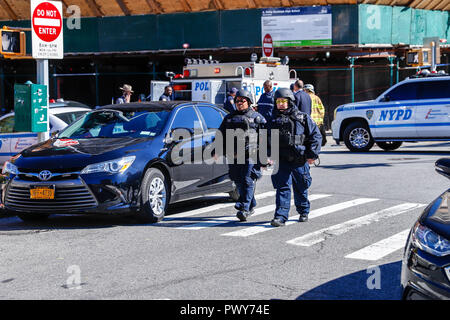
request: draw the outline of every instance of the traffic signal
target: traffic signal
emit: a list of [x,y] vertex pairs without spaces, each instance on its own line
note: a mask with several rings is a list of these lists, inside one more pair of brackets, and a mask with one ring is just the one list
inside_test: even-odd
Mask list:
[[419,48],[421,49],[415,49],[409,50],[406,54],[406,63],[414,67],[425,66],[431,65],[431,49],[423,48]]
[[26,56],[26,41],[25,32],[18,30],[11,30],[5,27],[2,29],[0,29],[1,44],[0,53],[5,56],[5,58],[17,56]]

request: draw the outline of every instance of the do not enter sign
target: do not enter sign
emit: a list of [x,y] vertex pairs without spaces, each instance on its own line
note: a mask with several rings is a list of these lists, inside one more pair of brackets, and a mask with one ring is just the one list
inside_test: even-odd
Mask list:
[[62,22],[61,15],[57,8],[53,4],[49,2],[43,2],[36,7],[32,16],[32,23],[34,31],[41,40],[47,42],[51,42],[57,39],[61,32],[62,28]]
[[62,3],[58,1],[31,0],[31,7],[32,38],[33,46],[33,57],[39,59],[63,59],[63,34],[62,30],[63,26],[62,11]]
[[272,38],[270,34],[266,34],[263,39],[263,50],[264,56],[268,57],[272,57],[273,55],[273,42]]

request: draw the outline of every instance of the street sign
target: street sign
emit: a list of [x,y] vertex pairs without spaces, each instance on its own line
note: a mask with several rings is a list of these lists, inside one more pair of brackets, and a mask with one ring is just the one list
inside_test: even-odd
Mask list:
[[62,2],[55,1],[31,0],[31,13],[32,35],[32,56],[36,59],[63,59],[64,54],[63,43],[63,23]]
[[272,57],[273,55],[273,42],[272,38],[270,34],[266,34],[264,37],[263,42],[263,52],[264,56],[268,57]]

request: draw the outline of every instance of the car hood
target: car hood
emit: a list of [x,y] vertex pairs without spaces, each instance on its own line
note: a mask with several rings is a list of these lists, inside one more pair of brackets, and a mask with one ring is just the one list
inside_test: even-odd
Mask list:
[[425,209],[424,213],[421,217],[420,222],[423,225],[428,227],[440,235],[450,240],[450,207],[449,209],[450,201],[450,188],[435,200]]
[[34,145],[22,151],[19,157],[15,157],[14,164],[20,168],[55,169],[74,168],[83,168],[87,165],[98,162],[106,161],[122,157],[139,151],[148,146],[153,139],[149,138],[133,138],[128,137],[124,138],[96,138],[75,140],[71,139],[51,139],[39,144]]
[[352,103],[345,104],[338,107],[337,110],[338,111],[342,111],[345,109],[346,110],[358,107],[368,107],[373,106],[376,102],[376,100],[367,100],[369,101],[364,101]]

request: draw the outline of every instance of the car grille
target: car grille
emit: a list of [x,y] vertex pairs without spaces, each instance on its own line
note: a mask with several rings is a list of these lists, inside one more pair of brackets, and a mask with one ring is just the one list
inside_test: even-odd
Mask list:
[[30,212],[55,211],[63,212],[70,211],[78,211],[96,207],[98,204],[95,198],[86,186],[79,181],[78,185],[61,185],[55,184],[55,198],[51,200],[30,199],[30,189],[29,185],[21,184],[14,184],[10,185],[6,192],[5,202],[5,206],[9,209],[13,210]]

